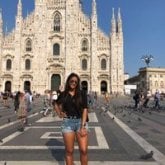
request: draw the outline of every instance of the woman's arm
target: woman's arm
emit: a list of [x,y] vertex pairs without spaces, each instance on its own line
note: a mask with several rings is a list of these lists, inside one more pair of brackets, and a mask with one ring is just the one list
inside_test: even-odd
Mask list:
[[81,127],[84,128],[85,128],[86,124],[86,123],[88,120],[88,102],[87,95],[86,91],[81,91],[82,103],[82,109],[83,107],[82,114]]
[[60,118],[62,118],[66,117],[66,113],[64,112],[63,111],[62,104],[64,103],[63,99],[64,101],[64,93],[61,93],[58,97],[56,101],[55,100],[54,109],[55,111]]
[[81,137],[86,137],[88,133],[87,129],[85,128],[87,128],[86,123],[88,115],[88,110],[86,107],[83,111],[82,118],[81,122],[82,121],[81,123],[81,127],[79,133]]
[[66,117],[66,112],[65,114],[62,110],[62,105],[60,104],[55,103],[54,108],[55,111],[60,118],[62,118]]
[[81,128],[85,128],[88,115],[88,109],[86,107],[83,111],[82,115],[82,119]]

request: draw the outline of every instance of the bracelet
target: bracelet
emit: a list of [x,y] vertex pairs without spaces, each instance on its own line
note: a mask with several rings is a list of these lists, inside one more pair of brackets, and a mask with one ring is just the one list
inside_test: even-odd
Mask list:
[[81,128],[85,128],[86,124],[87,123],[85,123],[81,125]]

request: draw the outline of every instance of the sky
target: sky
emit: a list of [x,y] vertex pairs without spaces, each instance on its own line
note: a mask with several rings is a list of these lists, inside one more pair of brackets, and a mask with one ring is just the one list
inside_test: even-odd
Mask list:
[[[131,77],[137,75],[140,68],[146,66],[145,62],[141,58],[142,56],[147,55],[152,55],[154,58],[150,65],[152,67],[165,67],[165,0],[96,0],[97,6],[98,21],[98,25],[100,29],[106,33],[104,34],[110,35],[111,25],[110,26],[112,15],[112,8],[114,8],[117,17],[117,11],[119,7],[121,11],[123,25],[124,43],[124,68],[125,68],[124,72],[130,74]],[[15,27],[15,19],[17,7],[18,0],[0,0],[0,7],[2,10],[4,25],[4,31],[8,32]],[[34,0],[22,0],[23,10],[23,16],[26,17],[28,13],[34,10]],[[92,0],[81,0],[83,4],[83,10],[86,15],[90,16],[91,12],[91,8]]]

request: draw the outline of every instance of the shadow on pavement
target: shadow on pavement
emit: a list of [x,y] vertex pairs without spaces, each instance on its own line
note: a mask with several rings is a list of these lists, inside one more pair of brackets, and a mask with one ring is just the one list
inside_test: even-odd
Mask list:
[[[65,165],[65,151],[62,147],[62,149],[59,149],[59,148],[64,146],[63,142],[61,140],[55,139],[50,139],[46,144],[51,152],[52,156],[55,160],[56,161],[58,161],[58,164],[61,165]],[[55,147],[52,146],[57,146],[57,150]]]

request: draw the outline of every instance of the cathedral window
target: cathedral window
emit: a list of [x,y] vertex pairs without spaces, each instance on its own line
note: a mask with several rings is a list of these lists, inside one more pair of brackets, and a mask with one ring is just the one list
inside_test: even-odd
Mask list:
[[12,66],[12,62],[9,58],[6,63],[6,70],[11,70]]
[[54,17],[54,31],[56,32],[60,32],[61,28],[61,24],[60,26],[61,22],[60,15],[59,13],[56,13]]
[[26,59],[25,64],[25,70],[30,70],[31,68],[31,61],[28,59]]
[[83,39],[82,44],[82,48],[81,49],[84,53],[84,51],[88,51],[88,40],[87,39]]
[[53,45],[53,55],[56,55],[54,56],[59,55],[60,55],[60,45],[56,43],[56,44]]
[[28,52],[32,51],[32,42],[29,38],[26,42],[26,51]]
[[101,68],[102,70],[106,70],[106,61],[107,60],[103,59],[101,61]]
[[87,70],[87,61],[88,60],[84,59],[82,61],[82,70]]

